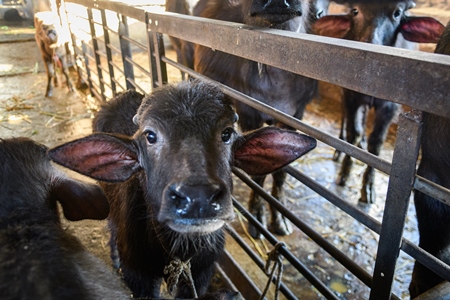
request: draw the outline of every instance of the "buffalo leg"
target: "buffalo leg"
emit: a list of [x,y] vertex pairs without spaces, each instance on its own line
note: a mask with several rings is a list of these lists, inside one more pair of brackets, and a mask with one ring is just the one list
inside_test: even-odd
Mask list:
[[67,58],[64,56],[61,60],[62,68],[62,72],[65,77],[66,81],[68,87],[70,92],[72,92],[74,91],[72,82],[71,81],[69,76],[69,72],[67,64]]
[[[375,107],[376,116],[375,117],[373,130],[369,137],[368,144],[368,151],[373,154],[378,156],[379,155],[384,142],[386,138],[389,127],[393,118],[396,114],[399,107],[397,104],[377,99],[379,105]],[[360,201],[368,203],[374,203],[376,198],[374,187],[374,181],[375,171],[373,167],[367,166],[363,176]]]
[[[345,101],[341,100],[342,104],[342,109],[341,124],[339,136],[339,139],[344,140],[346,140],[346,134],[345,136],[346,126],[346,118],[347,120],[346,111],[344,105]],[[341,155],[341,151],[336,149],[333,156],[333,161],[339,161]]]
[[47,86],[45,96],[47,97],[51,97],[53,93],[53,84],[52,80],[56,77],[55,74],[54,66],[52,61],[45,61],[45,64],[47,76]]
[[[364,124],[365,116],[367,113],[368,105],[360,105],[351,100],[345,102],[346,126],[346,136],[347,142],[353,145],[357,145],[360,144],[362,137],[364,133]],[[352,157],[345,154],[338,177],[337,182],[339,185],[344,186],[349,176],[353,163]]]
[[[252,189],[249,204],[249,210],[252,215],[266,228],[267,226],[267,222],[265,214],[266,210],[265,205],[265,200],[260,196]],[[262,237],[260,232],[249,222],[248,227],[249,234],[254,238],[259,239]],[[252,177],[254,181],[261,186],[263,186],[266,176],[260,176],[256,177]]]
[[[287,235],[291,234],[293,230],[290,221],[285,217],[277,210],[271,206],[271,223],[270,227],[271,231],[279,235]],[[285,181],[287,175],[285,171],[281,170],[273,173],[273,177],[272,196],[279,200],[284,206],[286,202],[285,199],[285,195],[283,185]]]

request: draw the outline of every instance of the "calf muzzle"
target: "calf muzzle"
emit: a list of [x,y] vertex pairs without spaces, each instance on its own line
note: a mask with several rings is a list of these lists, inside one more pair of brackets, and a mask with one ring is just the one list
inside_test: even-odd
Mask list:
[[181,184],[172,184],[167,187],[164,193],[164,197],[160,212],[159,219],[167,223],[169,227],[178,232],[195,233],[207,233],[215,231],[221,228],[224,224],[224,220],[232,219],[232,215],[230,191],[224,185],[216,183],[210,184],[199,184],[195,185]]

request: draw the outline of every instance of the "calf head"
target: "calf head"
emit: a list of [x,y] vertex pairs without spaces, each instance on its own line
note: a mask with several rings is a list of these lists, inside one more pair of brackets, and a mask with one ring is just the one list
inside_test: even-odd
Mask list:
[[389,46],[395,46],[397,39],[397,34],[400,32],[406,40],[413,42],[424,43],[436,43],[443,32],[444,26],[438,21],[429,17],[415,17],[407,15],[407,11],[415,6],[414,2],[410,0],[394,1],[380,0],[382,1],[348,1],[350,9],[348,14],[342,15],[329,15],[319,19],[313,26],[314,33],[321,35],[358,41]]
[[[10,139],[0,140],[0,220],[22,209],[35,209],[38,215],[40,211],[57,210],[56,201],[60,202],[65,216],[68,220],[95,219],[105,219],[109,212],[109,206],[106,198],[102,190],[99,186],[71,179],[55,168],[46,154],[47,148],[29,139],[23,138],[14,138]],[[55,219],[59,220],[56,212]]]
[[290,131],[269,127],[242,135],[237,133],[232,126],[238,118],[229,104],[225,102],[224,96],[218,87],[197,80],[192,82],[182,82],[175,86],[166,86],[156,90],[145,98],[133,120],[140,127],[133,137],[102,133],[97,133],[50,150],[49,155],[54,161],[76,171],[101,181],[116,182],[124,181],[139,172],[140,183],[146,197],[146,201],[153,219],[177,232],[205,234],[215,231],[222,227],[225,221],[233,217],[231,197],[232,184],[231,169],[233,164],[253,175],[267,174],[281,168],[315,147],[316,142],[313,138]]
[[44,42],[49,46],[54,45],[53,47],[55,47],[58,41],[58,34],[57,25],[59,21],[56,15],[50,12],[39,12],[35,14],[34,23],[35,21],[36,34],[37,38]]

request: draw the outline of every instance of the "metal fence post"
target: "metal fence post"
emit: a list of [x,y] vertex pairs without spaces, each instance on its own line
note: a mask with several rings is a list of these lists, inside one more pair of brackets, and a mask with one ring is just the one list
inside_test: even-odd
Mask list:
[[101,9],[101,15],[104,35],[105,47],[106,54],[111,86],[113,96],[116,95],[117,90],[116,88],[116,84],[114,80],[114,68],[112,64],[113,62],[112,56],[112,52],[110,46],[110,40],[108,28],[106,15],[105,10]]
[[167,74],[166,63],[161,60],[161,57],[165,55],[165,51],[164,47],[163,36],[161,33],[153,32],[153,37],[154,49],[155,57],[158,73],[158,82],[159,86],[161,86],[165,84],[167,84],[168,80]]
[[126,83],[126,89],[133,89],[134,87],[129,79],[134,80],[134,72],[133,65],[127,60],[132,58],[132,54],[130,42],[127,40],[129,37],[129,33],[127,21],[127,17],[122,15],[119,24],[118,33],[119,31],[119,38],[121,50],[123,64]]
[[[104,84],[102,80],[103,76],[102,77],[101,61],[99,53],[99,49],[95,28],[92,10],[91,8],[88,8],[87,13],[88,11],[88,19],[91,33],[93,46],[94,50],[94,54],[99,82],[99,86],[101,91],[101,97],[103,101],[106,101],[106,98]],[[92,80],[92,78],[89,79]]]
[[[151,32],[150,25],[157,25],[157,21],[148,18],[148,14],[146,14],[147,27],[148,39],[149,59],[150,69],[152,76],[152,89],[167,83],[168,81],[166,65],[160,58],[165,55],[164,44],[163,39],[163,35],[152,30]],[[155,24],[151,23],[155,22]]]
[[154,54],[154,50],[153,33],[150,28],[150,22],[152,22],[153,21],[149,19],[148,14],[145,15],[146,20],[147,34],[148,50],[148,54],[149,68],[151,76],[150,75],[151,86],[152,90],[158,86],[158,71],[156,62]]
[[377,300],[390,299],[391,291],[395,273],[395,268],[400,249],[404,226],[416,169],[416,165],[420,144],[420,137],[422,128],[421,115],[421,111],[413,111],[406,113],[400,115],[399,124],[387,193],[385,206],[379,242],[370,295],[370,300]]

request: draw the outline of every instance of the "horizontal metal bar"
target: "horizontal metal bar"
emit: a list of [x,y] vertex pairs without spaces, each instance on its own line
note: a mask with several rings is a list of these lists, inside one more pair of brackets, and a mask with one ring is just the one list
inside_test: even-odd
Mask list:
[[[121,14],[130,18],[132,18],[144,23],[146,22],[145,13],[145,7],[141,7],[133,5],[128,5],[125,3],[118,2],[112,1],[106,1],[96,0],[95,6],[96,8],[105,9],[120,13]],[[70,1],[78,3],[79,0],[75,0],[77,1]],[[81,0],[84,1],[86,0]]]
[[112,62],[109,63],[115,68],[114,70],[119,72],[120,74],[125,76],[125,75],[124,71],[120,68],[121,67],[117,65]]
[[265,28],[171,13],[160,12],[149,13],[149,29],[209,47],[217,51],[221,51],[280,68],[308,77],[328,82],[369,95],[399,103],[442,116],[450,116],[448,101],[450,81],[450,56],[402,49],[346,40]]
[[107,24],[103,24],[103,29],[107,31],[109,32],[107,33],[112,33],[118,36],[119,35],[118,31],[108,26]]
[[83,28],[76,25],[75,25],[78,30],[84,33],[85,33],[85,34],[90,36],[94,39],[96,37],[92,36],[91,36],[91,32],[84,29]]
[[105,67],[103,67],[100,63],[97,67],[101,70],[107,73],[108,73],[109,76],[109,70]]
[[447,205],[450,205],[450,190],[431,181],[425,178],[418,175],[416,175],[413,187],[417,190],[430,196],[438,200]]
[[96,21],[93,19],[92,18],[91,22],[96,25],[103,27],[103,23],[100,21]]
[[125,60],[132,64],[135,68],[136,67],[142,72],[146,75],[150,77],[151,75],[152,74],[139,64],[130,58],[129,57],[125,57]]
[[[91,82],[94,88],[95,87],[98,91],[100,88],[99,83],[94,80],[92,80],[92,75],[91,77]],[[94,72],[93,72],[91,68],[91,74],[95,74],[97,78],[98,79],[99,79],[98,75]]]
[[107,57],[106,53],[100,50],[97,50],[95,53],[101,57],[106,58],[107,58]]
[[[328,299],[339,299],[329,288],[300,261],[288,250],[283,246],[279,247],[279,252],[301,273],[320,293]],[[233,199],[233,204],[240,213],[259,230],[260,233],[273,245],[277,244],[278,240],[257,221],[234,197]]]
[[126,78],[126,80],[132,84],[134,88],[140,91],[144,94],[147,94],[147,92],[140,86],[136,83],[134,79],[130,78]]
[[421,248],[407,240],[403,239],[400,249],[417,260],[419,262],[434,272],[441,277],[450,282],[450,266]]
[[103,38],[99,37],[93,37],[93,39],[97,41],[102,43],[103,45],[106,44]]
[[122,85],[121,84],[117,79],[113,78],[112,79],[116,85],[116,86],[120,87],[122,91],[125,91],[126,90],[124,86]]
[[129,42],[139,48],[143,50],[148,51],[148,47],[127,36],[122,36],[124,35],[120,36],[125,40]]
[[89,59],[87,60],[94,61],[95,63],[95,58],[91,55],[87,53],[85,53],[85,56]]
[[121,50],[113,45],[114,44],[108,44],[107,47],[114,51],[116,53],[121,53]]
[[100,82],[107,86],[111,91],[112,89],[111,84],[108,82],[104,80],[106,79],[102,78],[101,78]]

